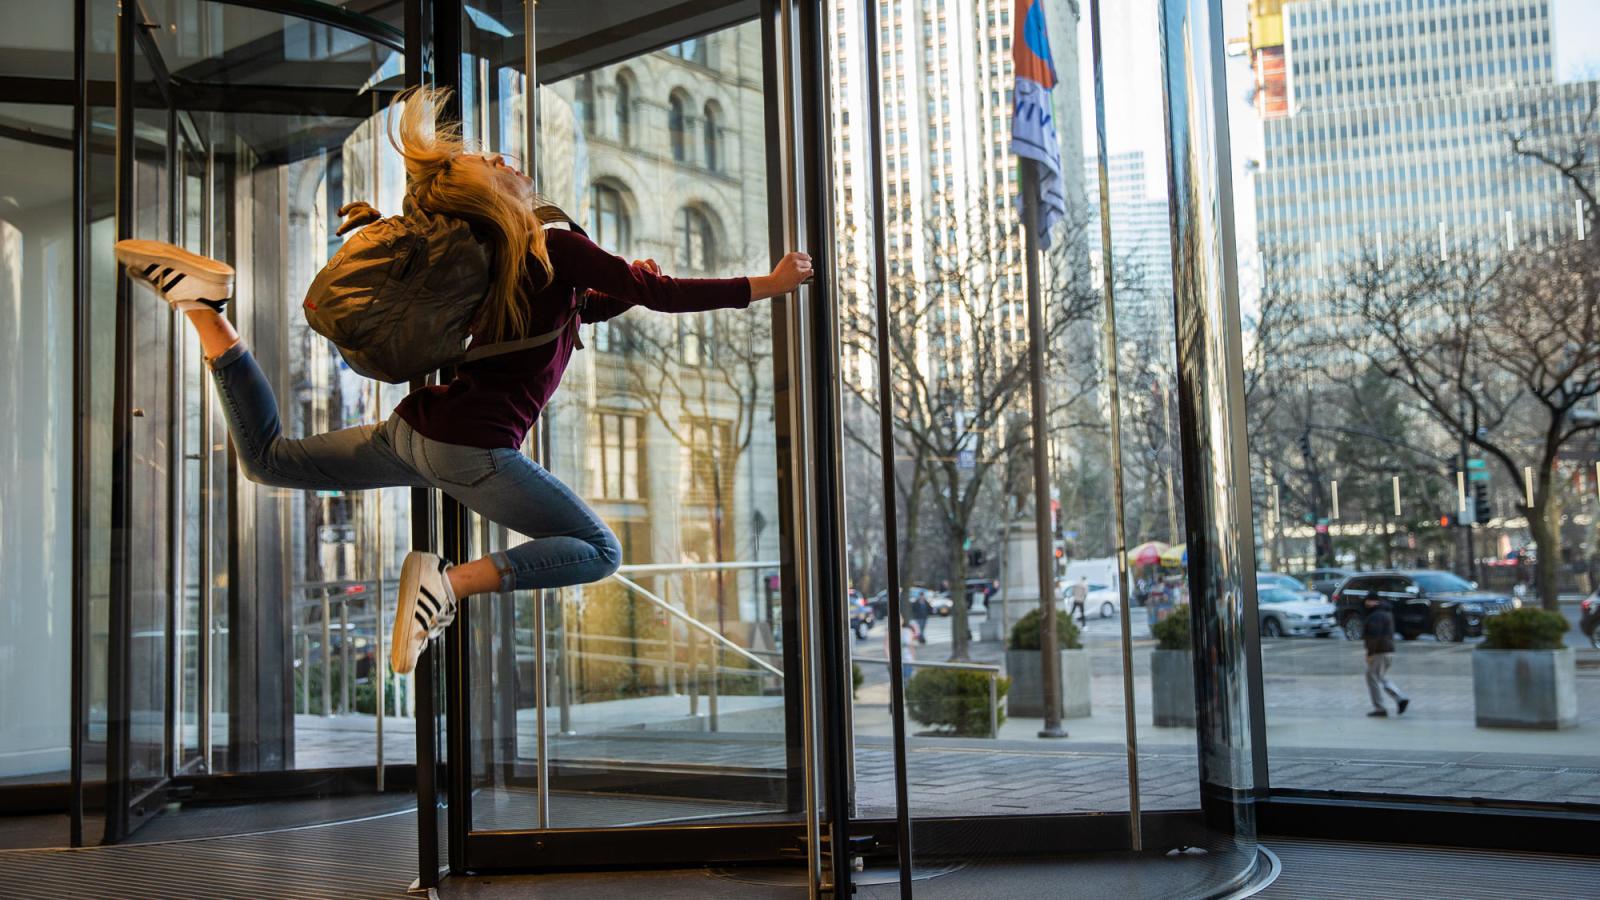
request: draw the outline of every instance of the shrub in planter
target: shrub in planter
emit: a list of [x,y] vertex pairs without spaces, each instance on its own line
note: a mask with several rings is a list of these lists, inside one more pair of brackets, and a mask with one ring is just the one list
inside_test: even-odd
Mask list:
[[1158,642],[1158,649],[1167,650],[1191,650],[1192,644],[1190,609],[1186,603],[1177,607],[1165,618],[1155,623],[1150,630]]
[[1485,621],[1486,639],[1479,648],[1487,650],[1555,650],[1563,647],[1563,636],[1570,626],[1564,615],[1536,607],[1526,607],[1489,617]]
[[[1040,651],[1042,617],[1037,609],[1033,609],[1019,620],[1013,627],[1005,657],[1006,672],[1014,682],[1008,707],[1014,716],[1043,717],[1046,712],[1044,700],[1043,655]],[[1058,610],[1056,615],[1058,652],[1061,677],[1061,715],[1072,718],[1090,716],[1090,710],[1088,654],[1083,653],[1079,630],[1068,613]]]
[[859,664],[852,663],[852,697],[855,698],[864,681],[864,674]]
[[[941,733],[953,736],[989,737],[990,733],[990,676],[984,672],[928,668],[917,671],[904,687],[909,716],[921,724],[934,727]],[[1003,701],[1010,687],[1010,679],[1001,676],[996,680],[996,701]],[[1006,720],[1002,702],[996,718],[1001,724]]]
[[[1013,626],[1009,644],[1010,650],[1039,650],[1041,645],[1040,611],[1036,608],[1025,615]],[[1079,630],[1068,613],[1057,610],[1057,619],[1058,650],[1082,649]]]
[[1162,727],[1192,727],[1195,723],[1195,703],[1189,605],[1181,605],[1165,618],[1151,626],[1159,645],[1151,654],[1152,698],[1153,724]]
[[1487,640],[1473,653],[1473,675],[1475,718],[1477,726],[1541,729],[1558,729],[1577,725],[1576,670],[1574,651],[1563,644],[1563,636],[1570,626],[1563,615],[1531,606],[1486,619]]

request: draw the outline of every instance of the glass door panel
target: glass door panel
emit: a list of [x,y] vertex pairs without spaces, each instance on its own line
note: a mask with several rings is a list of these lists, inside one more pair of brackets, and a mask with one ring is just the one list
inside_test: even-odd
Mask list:
[[[777,574],[786,529],[778,510],[779,476],[775,431],[773,307],[673,316],[640,309],[583,330],[583,342],[527,450],[584,498],[617,534],[625,550],[622,570],[612,579],[539,597],[529,591],[492,599],[474,612],[472,663],[475,829],[584,828],[792,819],[792,736],[788,724],[798,692],[783,661],[785,625]],[[628,259],[654,259],[667,275],[726,278],[770,269],[767,128],[760,25],[749,21],[646,53],[629,53],[627,45],[660,46],[662,40],[623,37],[596,52],[612,61],[539,87],[537,170],[543,196],[569,213],[602,248]],[[514,156],[522,144],[520,77],[503,63],[521,60],[521,35],[496,42],[478,14],[468,17],[462,115],[483,146]],[[624,35],[633,25],[624,6],[602,4],[579,23],[552,14],[538,22],[541,51],[592,19],[614,21]],[[495,20],[515,31],[522,22],[522,5],[506,3]],[[486,525],[491,548],[523,540]]]

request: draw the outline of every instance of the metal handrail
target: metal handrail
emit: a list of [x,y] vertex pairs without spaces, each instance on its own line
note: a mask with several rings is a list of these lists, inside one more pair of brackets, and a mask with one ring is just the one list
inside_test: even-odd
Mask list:
[[719,632],[694,618],[620,573],[613,573],[611,578],[659,607],[666,612],[705,634],[712,639],[780,679],[784,677],[783,672],[727,638]]
[[780,561],[748,561],[746,562],[729,562],[662,564],[642,564],[622,565],[617,572],[623,574],[651,574],[698,571],[727,571],[778,568],[782,565]]
[[[903,665],[913,667],[986,672],[989,676],[989,691],[990,735],[991,739],[998,739],[999,713],[998,680],[1001,670],[1001,666],[988,664],[943,662],[930,661],[922,662],[910,659],[902,660]],[[851,656],[852,663],[871,663],[889,665],[891,660],[884,658]]]

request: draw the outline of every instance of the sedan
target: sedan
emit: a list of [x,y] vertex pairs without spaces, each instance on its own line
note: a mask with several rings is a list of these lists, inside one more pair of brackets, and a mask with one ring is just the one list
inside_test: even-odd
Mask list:
[[1312,601],[1325,601],[1329,599],[1319,591],[1308,587],[1305,582],[1286,574],[1271,572],[1258,572],[1257,577],[1258,591],[1270,588],[1291,592],[1301,599]]
[[1257,591],[1260,621],[1260,633],[1263,638],[1274,638],[1286,636],[1309,636],[1326,637],[1334,633],[1337,627],[1335,606],[1316,592],[1312,592],[1317,599],[1307,599],[1302,591],[1292,591],[1274,587],[1261,586]]
[[1302,579],[1305,583],[1325,596],[1331,598],[1334,591],[1344,580],[1354,574],[1353,570],[1329,567],[1311,570]]
[[1097,611],[1100,618],[1105,619],[1115,616],[1120,608],[1121,599],[1118,587],[1114,584],[1110,585],[1091,583],[1085,604],[1086,614],[1090,611]]

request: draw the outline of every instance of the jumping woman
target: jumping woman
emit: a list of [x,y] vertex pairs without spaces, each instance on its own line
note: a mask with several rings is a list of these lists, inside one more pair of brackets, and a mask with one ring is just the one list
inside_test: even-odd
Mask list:
[[[396,673],[410,673],[427,642],[453,620],[457,604],[474,593],[563,587],[599,581],[617,570],[623,554],[615,534],[568,487],[519,451],[525,436],[553,394],[576,346],[575,326],[541,346],[464,363],[450,383],[412,391],[384,422],[294,439],[284,438],[271,386],[223,312],[235,289],[232,267],[159,241],[118,241],[114,252],[133,278],[149,285],[193,324],[218,390],[245,477],[262,485],[309,490],[367,490],[394,486],[437,488],[486,518],[533,540],[457,566],[431,553],[412,551],[403,562],[390,660]],[[563,323],[604,322],[636,306],[672,314],[741,307],[795,290],[812,273],[810,256],[792,251],[769,274],[727,279],[677,279],[663,276],[652,259],[627,263],[572,231],[544,228],[533,211],[540,206],[529,177],[506,165],[500,156],[467,153],[458,124],[434,126],[445,92],[419,89],[404,95],[397,147],[405,160],[409,201],[428,213],[465,220],[490,251],[492,272],[473,347],[559,330]],[[366,204],[352,204],[342,232],[377,217]]]

